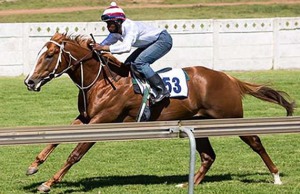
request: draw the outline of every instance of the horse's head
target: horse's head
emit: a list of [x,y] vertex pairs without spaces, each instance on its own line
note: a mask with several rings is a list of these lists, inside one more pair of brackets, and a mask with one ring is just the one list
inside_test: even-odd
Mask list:
[[[81,57],[79,56],[75,56],[79,53],[92,53],[86,46],[84,51],[79,52],[73,49],[74,45],[80,45],[75,39],[70,39],[70,37],[65,34],[56,33],[43,47],[39,52],[35,66],[26,78],[24,82],[27,87],[29,91],[40,91],[41,87],[52,79],[60,76],[64,73],[73,68],[76,63],[77,59],[76,57]],[[86,45],[89,43],[85,42],[81,43]],[[77,39],[81,37],[78,36]],[[71,42],[76,42],[76,44]],[[73,50],[71,51],[71,46]],[[76,47],[79,48],[79,46]]]
[[[44,46],[38,54],[37,61],[33,69],[27,77],[24,82],[29,91],[40,91],[42,86],[54,78],[61,76],[63,73],[67,73],[78,87],[82,89],[86,89],[92,86],[97,79],[110,79],[109,76],[118,77],[127,77],[129,71],[126,66],[109,53],[104,53],[100,55],[96,54],[89,46],[92,40],[79,36],[71,37],[64,34],[56,33]],[[101,75],[102,70],[103,68],[105,73]]]

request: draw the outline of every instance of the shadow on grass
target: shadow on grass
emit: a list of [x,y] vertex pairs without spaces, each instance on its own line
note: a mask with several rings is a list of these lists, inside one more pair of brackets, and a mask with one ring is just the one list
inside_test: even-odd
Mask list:
[[[93,177],[81,179],[80,181],[75,182],[67,181],[63,181],[58,184],[60,188],[67,188],[62,192],[64,193],[83,192],[87,192],[99,188],[114,186],[131,185],[148,185],[163,184],[170,185],[184,183],[188,182],[188,175],[181,175],[161,176],[163,177],[152,175],[132,175],[130,176],[119,176],[97,177]],[[258,174],[252,173],[254,174],[224,174],[220,175],[206,176],[202,184],[213,182],[229,181],[235,179],[240,179],[241,182],[248,183],[270,183],[265,179],[265,175],[270,173],[261,174],[264,178],[257,180],[251,180],[246,178],[249,177],[254,176]],[[38,183],[35,183],[22,188],[29,192],[36,193],[37,191],[36,189],[42,182]],[[51,189],[55,190],[55,186]]]

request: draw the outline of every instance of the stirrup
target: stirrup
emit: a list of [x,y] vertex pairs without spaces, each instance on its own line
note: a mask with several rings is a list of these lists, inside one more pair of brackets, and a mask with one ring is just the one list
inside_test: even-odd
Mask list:
[[151,100],[152,105],[153,104],[157,103],[161,101],[165,98],[166,98],[170,97],[170,93],[167,91],[163,92],[165,93],[160,94],[155,97],[152,97]]

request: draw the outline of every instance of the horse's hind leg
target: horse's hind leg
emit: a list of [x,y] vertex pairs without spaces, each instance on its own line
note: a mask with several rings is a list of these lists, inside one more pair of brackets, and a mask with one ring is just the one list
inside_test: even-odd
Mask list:
[[197,185],[203,180],[206,174],[215,160],[216,156],[214,151],[212,147],[208,138],[196,138],[196,150],[198,151],[201,158],[201,165],[194,177],[194,184]]
[[274,177],[274,184],[282,184],[282,183],[279,176],[279,172],[277,168],[270,158],[261,142],[260,138],[257,136],[240,136],[241,139],[250,146],[253,150],[254,151],[259,154],[262,159],[267,167]]
[[77,145],[69,156],[66,162],[62,168],[50,179],[38,187],[38,190],[44,192],[49,192],[52,185],[61,181],[64,176],[73,165],[81,160],[81,159],[95,143],[96,142],[90,142],[86,143],[81,143],[77,144]]
[[38,166],[42,164],[48,157],[52,152],[59,144],[50,144],[46,146],[36,157],[34,162],[29,166],[27,170],[26,175],[30,175],[35,174],[38,170]]

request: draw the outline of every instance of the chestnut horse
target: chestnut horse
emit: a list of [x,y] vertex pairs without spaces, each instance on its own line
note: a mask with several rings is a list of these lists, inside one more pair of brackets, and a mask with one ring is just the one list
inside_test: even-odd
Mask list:
[[[78,102],[78,106],[79,114],[72,124],[84,124],[118,122],[134,122],[139,112],[139,108],[142,100],[142,96],[134,93],[129,68],[114,57],[109,53],[103,53],[99,56],[88,47],[92,40],[83,36],[72,36],[65,34],[55,33],[51,39],[45,45],[39,54],[37,62],[34,68],[24,81],[28,89],[32,91],[40,91],[41,87],[52,79],[66,73],[72,80],[79,89]],[[188,96],[185,98],[167,98],[151,107],[151,121],[183,120],[184,119],[206,119],[239,118],[243,117],[242,97],[247,94],[262,100],[280,105],[287,110],[287,116],[292,115],[294,108],[294,103],[285,92],[275,90],[267,86],[251,83],[241,81],[225,73],[209,69],[201,66],[193,67],[183,68],[189,77],[188,86]],[[78,144],[71,153],[62,168],[51,178],[38,187],[40,191],[48,192],[53,185],[61,181],[70,168],[82,158],[96,142],[78,143]],[[201,182],[215,160],[216,156],[208,138],[196,138],[196,148],[201,158],[201,165],[194,177],[194,182],[196,186]],[[241,136],[240,138],[254,150],[261,157],[271,174],[273,174],[275,184],[281,184],[278,170],[267,153],[258,136],[255,135],[251,136]],[[38,154],[35,160],[28,169],[27,176],[37,172],[39,167],[48,157],[58,144],[50,144]]]

